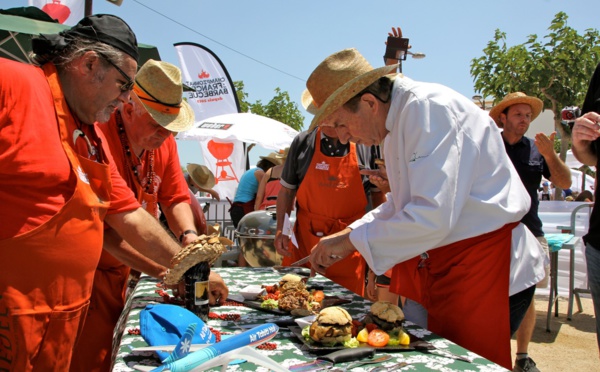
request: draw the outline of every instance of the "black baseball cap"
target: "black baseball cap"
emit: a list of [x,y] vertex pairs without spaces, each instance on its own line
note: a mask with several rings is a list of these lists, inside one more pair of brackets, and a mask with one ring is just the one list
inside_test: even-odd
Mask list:
[[114,15],[104,14],[98,14],[85,17],[70,29],[61,32],[57,34],[41,34],[37,37],[32,39],[32,49],[35,54],[43,54],[64,49],[71,41],[75,37],[79,37],[108,44],[126,53],[137,61],[139,56],[137,40],[135,34],[124,20]]

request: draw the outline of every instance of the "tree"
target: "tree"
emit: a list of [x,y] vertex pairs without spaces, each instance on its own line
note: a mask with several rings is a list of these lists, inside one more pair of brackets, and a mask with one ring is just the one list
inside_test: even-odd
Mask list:
[[579,35],[577,31],[567,25],[568,16],[563,12],[558,12],[551,23],[548,35],[538,41],[537,35],[530,35],[526,42],[509,48],[506,44],[506,33],[496,30],[494,38],[483,51],[484,55],[471,61],[471,74],[474,79],[474,89],[485,97],[493,97],[495,105],[508,93],[520,91],[543,100],[545,109],[553,110],[554,116],[555,128],[561,139],[560,158],[565,160],[570,138],[570,128],[561,124],[561,109],[567,106],[582,106],[590,79],[600,58],[599,32],[595,29],[587,29],[583,35]]
[[295,103],[291,101],[287,91],[283,91],[279,88],[275,89],[275,96],[265,105],[259,100],[254,103],[248,102],[248,94],[244,90],[244,83],[241,81],[235,81],[234,84],[239,102],[241,112],[246,112],[250,111],[255,114],[262,115],[281,122],[296,130],[301,131],[304,123],[304,118]]

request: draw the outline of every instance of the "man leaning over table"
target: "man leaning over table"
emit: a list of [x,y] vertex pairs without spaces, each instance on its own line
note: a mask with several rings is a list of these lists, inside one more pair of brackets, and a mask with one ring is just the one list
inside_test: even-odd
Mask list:
[[[563,189],[569,188],[571,184],[571,176],[569,168],[563,163],[554,150],[554,132],[549,137],[542,133],[538,133],[533,140],[525,136],[531,122],[539,115],[543,108],[543,102],[538,98],[528,96],[521,92],[509,93],[498,105],[490,110],[489,114],[499,127],[503,129],[501,133],[506,151],[531,199],[531,207],[521,221],[537,239],[548,256],[548,243],[544,237],[541,220],[538,215],[538,188],[542,178],[548,179]],[[536,321],[535,304],[533,300],[536,286],[540,288],[546,288],[548,283],[549,265],[545,269],[545,277],[541,282],[511,296],[509,300],[511,312],[511,335],[516,331],[517,348],[515,365],[513,371],[538,371],[535,362],[528,356],[528,346],[532,336]],[[527,309],[524,314],[522,309]]]
[[[539,270],[530,270],[537,264],[543,273],[543,259],[539,252],[526,249],[527,243],[536,240],[519,221],[530,207],[529,197],[505,152],[498,129],[486,113],[479,109],[468,99],[446,87],[436,84],[416,82],[401,75],[385,76],[394,70],[395,65],[374,69],[356,49],[345,49],[328,57],[313,71],[306,84],[319,110],[311,124],[335,127],[342,142],[351,141],[368,145],[382,144],[390,188],[387,201],[337,234],[321,239],[311,252],[311,266],[321,273],[342,258],[359,251],[377,275],[393,267],[391,290],[421,303],[428,311],[428,326],[434,332],[507,368],[511,368],[508,296],[512,269],[521,274],[523,289],[539,281]],[[511,254],[521,255],[520,266],[510,267]],[[518,242],[515,254],[510,250],[513,237]]]
[[65,371],[69,369],[74,345],[79,334],[88,308],[94,274],[102,249],[104,220],[140,252],[166,267],[180,248],[148,213],[142,209],[119,174],[110,155],[101,145],[102,136],[92,124],[97,120],[106,121],[118,103],[128,101],[137,67],[138,49],[135,35],[123,19],[110,15],[96,15],[83,18],[77,25],[58,34],[41,35],[32,40],[34,66],[0,58],[0,201],[0,319],[0,370],[23,371]]
[[[121,104],[107,123],[96,123],[97,127],[105,136],[119,172],[145,210],[158,219],[159,215],[159,203],[171,230],[183,246],[193,242],[201,234],[206,233],[206,226],[195,221],[190,204],[190,193],[179,163],[176,143],[172,133],[189,129],[194,123],[193,109],[182,98],[182,85],[180,69],[170,63],[149,59],[136,74],[130,101]],[[124,307],[126,290],[130,267],[158,278],[164,278],[167,268],[139,254],[113,229],[105,229],[104,249],[95,275],[90,305],[83,331],[75,347],[71,371],[106,371],[110,369],[113,330]],[[221,277],[215,272],[210,273],[210,303],[215,305],[218,298],[227,298],[227,289]]]

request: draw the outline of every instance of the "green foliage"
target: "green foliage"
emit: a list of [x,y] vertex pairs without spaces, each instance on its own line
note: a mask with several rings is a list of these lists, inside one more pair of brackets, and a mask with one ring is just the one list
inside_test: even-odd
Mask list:
[[496,105],[507,93],[520,91],[543,100],[545,109],[554,111],[555,127],[562,139],[561,152],[563,160],[570,138],[568,128],[560,124],[560,112],[564,106],[582,106],[590,79],[596,66],[600,60],[600,33],[595,29],[588,29],[581,35],[567,24],[568,15],[563,12],[558,12],[548,28],[549,33],[540,40],[537,35],[530,35],[525,43],[510,47],[506,46],[506,34],[497,29],[493,38],[483,50],[483,56],[471,60],[470,72],[473,78],[475,91],[480,93],[484,97],[492,97]]
[[286,124],[296,130],[301,131],[304,123],[304,118],[295,103],[291,101],[287,91],[282,91],[279,87],[275,89],[275,96],[265,105],[259,100],[253,103],[248,102],[248,94],[244,90],[244,83],[241,81],[235,81],[234,84],[240,105],[241,112],[246,112],[250,111],[255,114],[262,115]]

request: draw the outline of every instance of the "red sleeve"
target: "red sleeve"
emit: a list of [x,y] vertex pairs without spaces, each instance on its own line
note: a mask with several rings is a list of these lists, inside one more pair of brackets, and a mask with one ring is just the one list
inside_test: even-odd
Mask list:
[[155,172],[161,178],[161,183],[158,192],[158,201],[162,206],[167,207],[175,203],[179,203],[184,202],[190,204],[191,200],[189,194],[189,189],[184,177],[180,164],[178,155],[176,142],[173,136],[169,136],[159,149],[155,150]]

